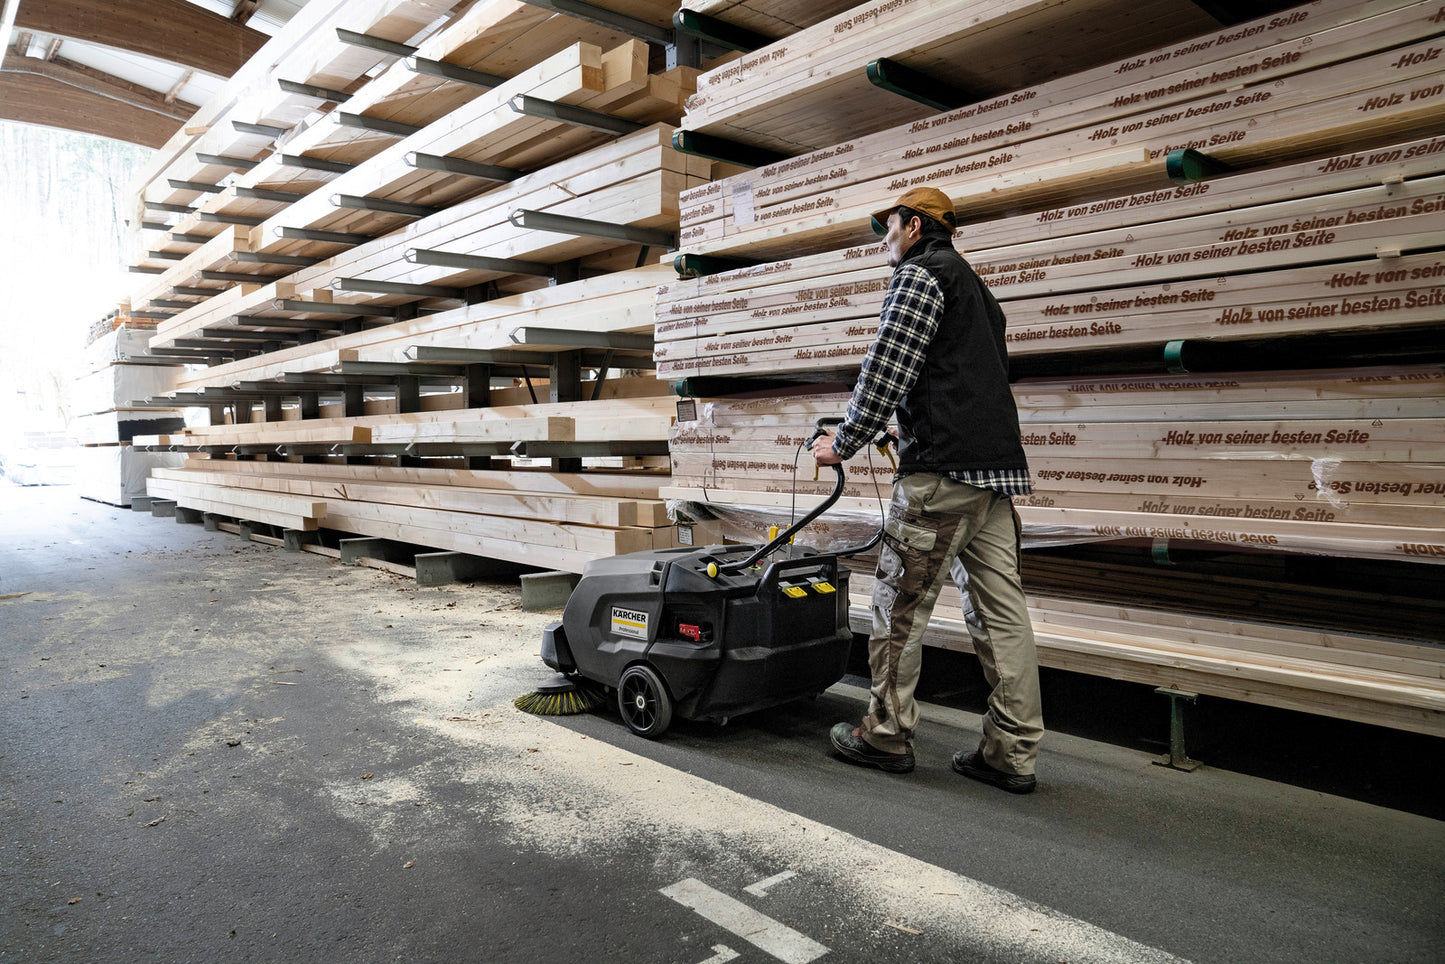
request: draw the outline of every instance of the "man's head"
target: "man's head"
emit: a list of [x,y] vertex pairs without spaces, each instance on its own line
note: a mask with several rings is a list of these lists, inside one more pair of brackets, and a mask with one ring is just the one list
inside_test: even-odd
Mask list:
[[889,266],[896,266],[917,241],[930,235],[950,239],[956,229],[956,216],[952,202],[943,192],[933,188],[912,188],[900,197],[895,205],[874,213],[871,218],[871,225],[875,233],[884,236]]

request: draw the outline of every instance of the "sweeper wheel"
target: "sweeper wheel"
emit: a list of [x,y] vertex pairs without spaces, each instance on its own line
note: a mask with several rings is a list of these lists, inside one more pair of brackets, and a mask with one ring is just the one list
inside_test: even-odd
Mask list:
[[623,720],[634,733],[646,738],[654,738],[662,734],[670,725],[673,709],[672,700],[662,680],[649,665],[638,664],[628,668],[621,676],[617,688],[619,709]]

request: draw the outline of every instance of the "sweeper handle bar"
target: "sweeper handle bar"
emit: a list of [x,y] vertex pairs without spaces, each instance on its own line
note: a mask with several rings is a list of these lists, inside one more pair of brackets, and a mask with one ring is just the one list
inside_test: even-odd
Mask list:
[[[847,479],[842,464],[831,465],[837,475],[834,488],[827,498],[794,524],[760,547],[743,560],[718,566],[719,573],[729,573],[745,570],[762,558],[788,542],[793,535],[832,507],[842,494]],[[805,444],[810,449],[813,441],[825,433],[827,426],[841,424],[842,420],[836,416],[817,419],[815,431]]]

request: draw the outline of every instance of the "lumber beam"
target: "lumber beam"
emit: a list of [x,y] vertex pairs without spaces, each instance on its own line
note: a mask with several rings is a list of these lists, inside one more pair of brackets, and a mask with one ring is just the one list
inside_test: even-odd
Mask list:
[[116,48],[175,63],[221,77],[231,77],[267,41],[266,35],[183,0],[140,0],[119,4],[106,0],[47,0],[20,4],[14,20],[17,28]]
[[74,86],[46,75],[7,69],[0,70],[0,119],[63,129],[132,143],[151,148],[160,148],[175,133],[181,122],[168,114],[150,108],[122,102],[104,94]]

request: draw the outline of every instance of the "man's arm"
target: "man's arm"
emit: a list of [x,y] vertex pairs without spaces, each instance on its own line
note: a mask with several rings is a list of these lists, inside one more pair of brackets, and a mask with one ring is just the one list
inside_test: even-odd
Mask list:
[[826,436],[814,444],[814,455],[822,465],[847,459],[882,434],[904,396],[913,387],[920,373],[926,350],[936,331],[941,318],[944,302],[942,290],[931,274],[917,265],[905,264],[894,273],[884,300],[877,337],[866,355],[843,421],[830,443]]

